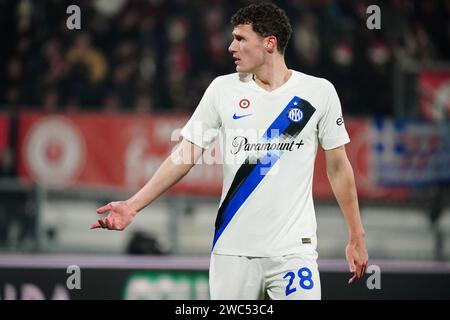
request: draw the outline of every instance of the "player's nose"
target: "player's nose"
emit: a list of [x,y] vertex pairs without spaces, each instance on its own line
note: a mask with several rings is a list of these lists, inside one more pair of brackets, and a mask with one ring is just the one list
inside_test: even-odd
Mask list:
[[233,40],[229,46],[228,49],[229,53],[233,54],[237,51],[236,40]]

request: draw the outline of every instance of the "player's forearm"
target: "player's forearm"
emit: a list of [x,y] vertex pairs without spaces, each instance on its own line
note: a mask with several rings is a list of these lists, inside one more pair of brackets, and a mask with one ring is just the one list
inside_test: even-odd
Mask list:
[[158,169],[150,180],[146,184],[146,185],[127,201],[127,204],[137,211],[139,211],[151,203],[161,195],[185,176],[195,164],[201,156],[204,150],[185,139],[184,138],[174,151],[163,163]]
[[351,166],[347,159],[347,161],[340,161],[339,164],[327,171],[328,177],[334,193],[340,207],[342,211],[347,224],[350,240],[364,237],[365,232],[361,222],[356,187],[353,171]]
[[138,211],[141,210],[151,203],[185,176],[193,166],[192,164],[175,164],[169,156],[159,168],[148,182],[133,196],[127,201],[130,206]]

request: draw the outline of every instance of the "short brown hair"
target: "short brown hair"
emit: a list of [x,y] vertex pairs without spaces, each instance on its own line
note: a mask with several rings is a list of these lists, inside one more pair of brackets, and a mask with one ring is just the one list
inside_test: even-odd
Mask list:
[[292,33],[292,28],[289,19],[284,11],[275,4],[268,2],[263,2],[261,3],[254,3],[240,9],[232,16],[231,23],[234,27],[241,24],[251,24],[254,31],[263,37],[274,35],[277,39],[277,48],[280,53],[284,54],[287,45]]

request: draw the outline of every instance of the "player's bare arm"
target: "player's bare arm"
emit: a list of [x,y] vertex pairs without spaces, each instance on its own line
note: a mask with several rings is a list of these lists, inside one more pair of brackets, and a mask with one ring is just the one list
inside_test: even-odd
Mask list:
[[98,221],[90,226],[91,229],[102,228],[113,230],[123,230],[130,224],[137,213],[151,203],[185,176],[195,164],[203,152],[202,148],[192,143],[184,138],[174,151],[161,165],[150,180],[134,195],[129,199],[125,201],[120,201],[112,202],[98,209],[96,213],[101,214],[109,212],[108,216],[104,218],[99,218]]
[[349,241],[346,247],[345,251],[350,270],[353,274],[348,283],[352,283],[355,279],[360,278],[364,275],[367,265],[368,259],[368,255],[365,243],[365,233],[361,221],[358,203],[356,187],[353,171],[350,163],[347,157],[344,145],[337,148],[325,151],[326,164],[327,168],[327,174],[334,193],[345,218],[347,224],[349,235]]

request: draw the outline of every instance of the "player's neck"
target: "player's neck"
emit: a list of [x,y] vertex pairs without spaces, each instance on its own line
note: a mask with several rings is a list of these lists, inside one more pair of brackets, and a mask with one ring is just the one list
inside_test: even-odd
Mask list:
[[272,91],[280,87],[290,79],[292,73],[287,67],[283,59],[283,61],[277,64],[275,63],[262,65],[259,69],[253,72],[253,80],[266,91]]

